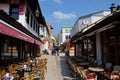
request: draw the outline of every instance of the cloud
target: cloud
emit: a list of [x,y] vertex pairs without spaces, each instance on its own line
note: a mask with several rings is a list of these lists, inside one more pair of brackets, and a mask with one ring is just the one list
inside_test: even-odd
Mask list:
[[55,2],[60,4],[61,3],[63,2],[60,0],[52,0]]
[[77,17],[76,16],[76,15],[72,13],[68,13],[68,14],[58,11],[54,11],[56,12],[53,12],[53,18],[57,19],[57,20],[70,19]]

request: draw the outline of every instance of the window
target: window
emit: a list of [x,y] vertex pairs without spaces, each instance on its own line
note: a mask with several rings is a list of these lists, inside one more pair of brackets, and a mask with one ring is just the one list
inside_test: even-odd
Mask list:
[[66,33],[69,33],[69,29],[67,27],[65,30]]
[[12,17],[13,18],[18,19],[19,17],[19,5],[17,4],[11,4],[10,7],[10,14]]
[[26,17],[27,17],[26,21],[29,25],[29,10],[27,9],[26,13]]
[[66,28],[65,30],[66,34],[68,31]]
[[69,39],[69,35],[66,35],[66,39]]
[[84,50],[87,50],[87,40],[84,40],[83,42],[84,46]]
[[37,30],[38,34],[40,33],[39,29],[39,25],[37,28],[38,28],[38,32]]
[[35,31],[36,28],[35,23],[35,19],[33,25],[33,30]]
[[33,19],[31,14],[31,22],[30,26],[32,27],[32,19]]
[[6,39],[2,44],[3,48],[2,46],[1,57],[2,60],[8,60],[6,61],[10,60],[9,61],[13,59],[13,60],[18,58],[18,45],[17,44],[18,42],[12,39],[10,40]]
[[37,28],[38,29],[36,24],[35,29],[36,33],[37,32]]

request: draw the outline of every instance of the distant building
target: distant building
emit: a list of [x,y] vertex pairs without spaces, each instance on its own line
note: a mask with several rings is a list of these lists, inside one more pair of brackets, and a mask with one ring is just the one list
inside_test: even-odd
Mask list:
[[64,43],[67,38],[68,40],[70,36],[70,32],[72,28],[72,26],[70,25],[65,25],[67,24],[63,25],[61,30],[58,35],[58,39],[57,37],[58,41],[58,44],[59,46]]

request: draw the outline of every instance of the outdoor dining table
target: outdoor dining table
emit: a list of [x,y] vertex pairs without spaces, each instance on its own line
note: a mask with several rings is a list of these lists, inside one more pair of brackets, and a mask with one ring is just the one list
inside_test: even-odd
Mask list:
[[103,68],[95,67],[90,67],[88,68],[90,71],[99,72],[103,72],[105,70]]
[[96,73],[98,77],[97,76],[97,80],[104,80],[102,79],[110,80],[104,76],[104,68],[96,67],[88,67],[89,70]]

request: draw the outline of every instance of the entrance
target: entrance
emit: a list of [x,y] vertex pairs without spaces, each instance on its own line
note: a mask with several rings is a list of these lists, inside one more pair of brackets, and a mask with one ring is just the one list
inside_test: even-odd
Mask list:
[[103,55],[102,53],[103,61],[106,62],[110,62],[114,64],[112,65],[116,64],[120,64],[120,29],[116,28],[118,29],[113,29],[106,31],[102,33],[102,39],[103,49],[102,47]]

